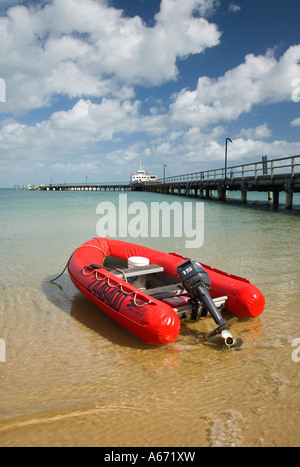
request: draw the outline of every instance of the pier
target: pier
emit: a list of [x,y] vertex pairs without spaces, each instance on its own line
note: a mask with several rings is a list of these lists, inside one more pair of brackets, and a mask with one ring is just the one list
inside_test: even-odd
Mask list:
[[131,191],[131,184],[124,182],[98,182],[96,183],[73,183],[57,184],[43,185],[35,186],[29,185],[28,190],[52,191]]
[[216,191],[218,200],[225,200],[229,191],[239,191],[241,195],[241,203],[247,203],[247,193],[252,192],[266,192],[268,201],[278,206],[280,192],[284,192],[286,196],[285,209],[293,209],[293,193],[300,193],[300,155],[269,160],[264,156],[261,161],[241,165],[192,173],[169,177],[153,182],[134,184],[123,182],[74,183],[56,184],[33,186],[29,186],[28,190],[57,191],[143,191],[200,198],[209,197]]
[[216,191],[219,200],[225,200],[228,191],[241,191],[241,203],[247,203],[247,196],[248,192],[266,192],[268,197],[268,201],[272,201],[274,205],[279,205],[279,192],[285,192],[286,196],[286,209],[292,209],[293,201],[293,193],[300,193],[300,155],[290,157],[268,160],[264,157],[260,162],[246,164],[227,168],[227,174],[225,168],[204,171],[166,178],[159,183],[143,186],[144,191],[156,192],[168,194],[175,194],[202,198],[210,196],[212,192]]

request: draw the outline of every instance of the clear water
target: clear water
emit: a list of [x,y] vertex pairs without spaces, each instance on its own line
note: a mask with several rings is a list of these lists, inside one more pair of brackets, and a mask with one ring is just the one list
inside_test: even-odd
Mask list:
[[[75,289],[66,272],[55,284],[45,283],[45,279],[60,274],[75,248],[96,235],[96,226],[99,216],[95,213],[98,203],[106,200],[117,203],[119,194],[112,192],[36,192],[0,190],[0,339],[5,343],[6,361],[0,363],[0,446],[164,446],[297,446],[300,440],[300,398],[299,394],[300,346],[299,307],[300,300],[299,197],[295,196],[294,211],[286,211],[283,204],[276,209],[267,203],[265,195],[249,195],[247,207],[232,199],[222,202],[204,200],[205,242],[200,249],[187,250],[183,238],[149,238],[127,239],[164,251],[175,251],[229,272],[247,277],[260,288],[266,298],[266,311],[257,319],[239,320],[231,330],[244,339],[244,346],[239,350],[227,350],[204,339],[205,333],[215,328],[211,320],[184,324],[177,342],[165,347],[152,347],[136,339],[103,314]],[[128,202],[139,200],[150,205],[151,201],[185,202],[187,198],[145,193],[128,193]]]

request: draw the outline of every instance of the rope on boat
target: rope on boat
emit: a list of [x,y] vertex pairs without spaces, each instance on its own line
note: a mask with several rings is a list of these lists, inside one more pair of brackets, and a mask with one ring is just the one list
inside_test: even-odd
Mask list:
[[[124,290],[121,284],[117,283],[116,285],[112,285],[110,281],[109,277],[104,278],[104,277],[99,278],[97,269],[93,269],[90,273],[86,273],[86,269],[91,267],[86,265],[83,269],[83,274],[86,276],[90,275],[94,273],[97,280],[103,280],[107,279],[107,283],[110,287],[115,288],[120,288],[121,291],[128,296],[133,295],[133,301],[135,306],[145,306],[154,302],[152,300],[139,304],[136,302],[139,292],[129,292]],[[82,248],[89,247],[94,248],[100,251],[104,256],[103,260],[103,264],[107,256],[104,250],[94,245],[83,245],[74,250],[69,258],[67,263],[63,271],[56,277],[50,280],[46,280],[45,282],[53,283],[61,277],[67,269],[71,259],[76,252],[77,251]],[[121,269],[117,268],[116,271],[123,273],[123,279],[127,284],[128,282],[125,272]]]
[[[149,301],[141,303],[137,303],[137,296],[139,295],[139,291],[135,292],[135,291],[131,292],[125,291],[121,283],[112,284],[109,277],[101,276],[98,274],[99,272],[96,268],[91,268],[91,266],[85,266],[83,269],[83,273],[86,277],[87,276],[94,274],[97,281],[106,281],[109,287],[112,288],[119,288],[122,292],[123,293],[129,296],[133,295],[133,301],[135,306],[145,306],[154,303],[151,299]],[[118,268],[114,270],[122,273],[125,282],[128,283],[128,281],[125,272],[121,269]],[[90,272],[86,272],[87,269],[90,269]]]
[[64,269],[58,276],[53,279],[44,281],[46,282],[50,282],[50,283],[54,282],[62,276],[66,270],[68,266],[70,261],[75,253],[80,249],[85,247],[89,247],[97,249],[104,255],[103,263],[105,260],[107,255],[106,255],[105,251],[101,249],[101,248],[94,245],[83,245],[74,250],[73,252],[69,258],[67,263]]

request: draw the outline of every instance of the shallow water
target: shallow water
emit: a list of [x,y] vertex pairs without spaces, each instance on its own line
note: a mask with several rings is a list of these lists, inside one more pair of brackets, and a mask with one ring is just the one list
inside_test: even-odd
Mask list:
[[[281,207],[275,210],[261,199],[244,206],[234,200],[225,202],[205,201],[205,244],[199,249],[187,250],[182,238],[128,239],[164,251],[175,251],[232,273],[247,277],[261,289],[266,298],[266,311],[257,319],[240,319],[231,330],[244,339],[244,346],[239,350],[226,349],[216,342],[207,342],[204,335],[215,327],[212,320],[183,324],[178,341],[164,347],[153,347],[138,340],[102,313],[75,289],[66,272],[54,285],[44,280],[61,272],[74,249],[96,234],[97,204],[104,200],[117,201],[118,193],[76,192],[17,192],[0,189],[0,339],[4,340],[6,348],[6,362],[0,362],[0,446],[147,446],[151,447],[242,446],[298,446],[300,439],[300,401],[299,390],[300,352],[291,344],[300,338],[299,311],[300,294],[299,205],[290,213]],[[186,201],[185,198],[151,194],[138,194],[138,201]],[[128,193],[128,201],[136,201],[136,194]]]

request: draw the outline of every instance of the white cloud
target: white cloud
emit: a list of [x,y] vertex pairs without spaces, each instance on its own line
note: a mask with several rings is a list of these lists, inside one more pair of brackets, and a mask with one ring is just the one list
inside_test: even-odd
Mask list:
[[253,161],[257,161],[261,160],[261,156],[268,155],[272,158],[277,158],[297,154],[299,150],[299,142],[295,143],[284,140],[276,140],[271,142],[267,142],[259,140],[238,138],[234,140],[234,143],[230,147],[230,161],[240,160],[246,157],[247,158]]
[[65,135],[71,135],[75,134],[75,140],[78,135],[83,135],[86,140],[90,140],[95,142],[112,140],[115,135],[121,132],[129,134],[133,132],[139,131],[140,126],[138,116],[139,101],[123,101],[103,99],[102,104],[95,104],[88,100],[86,101],[81,99],[70,111],[60,111],[53,114],[51,120],[51,125],[58,131],[63,131]]
[[241,130],[240,135],[251,139],[252,138],[263,139],[268,138],[272,136],[272,132],[269,128],[267,122],[263,124],[256,127],[257,128],[243,129]]
[[[73,157],[79,151],[86,151],[95,146],[100,142],[111,141],[121,133],[127,134],[143,131],[139,116],[139,102],[128,100],[124,101],[103,99],[100,104],[95,104],[88,100],[81,99],[68,111],[59,111],[52,114],[51,118],[33,126],[22,124],[16,122],[4,124],[0,130],[0,144],[2,152],[10,159],[17,157],[21,159],[31,160],[42,157],[49,160],[57,158],[57,154]],[[149,126],[149,122],[145,121],[145,127]]]
[[98,172],[100,168],[100,166],[99,162],[95,161],[91,162],[87,162],[71,163],[73,162],[67,163],[56,163],[51,165],[51,170],[60,174],[65,173],[78,173],[80,174],[92,172]]
[[293,122],[292,120],[290,124],[292,125],[290,126],[297,127],[295,126],[300,126],[300,118],[298,118],[294,119]]
[[184,89],[174,98],[174,102],[171,107],[173,121],[179,124],[185,124],[193,126],[203,127],[220,122],[226,122],[237,120],[242,113],[249,112],[254,105],[276,103],[286,101],[291,101],[291,84],[295,77],[300,75],[300,44],[289,48],[278,61],[270,50],[263,56],[255,56],[251,53],[245,57],[244,63],[229,71],[223,76],[217,79],[205,77],[199,78],[196,91]]
[[[250,110],[255,104],[291,100],[290,87],[282,81],[282,76],[291,83],[295,74],[299,73],[298,61],[300,46],[292,47],[277,61],[269,52],[264,56],[247,56],[244,63],[215,80],[205,77],[200,78],[196,91],[182,90],[175,98],[169,109],[162,108],[157,112],[152,111],[149,115],[141,115],[141,102],[133,97],[133,89],[125,86],[119,92],[123,98],[103,98],[98,104],[88,99],[79,99],[70,110],[54,112],[49,119],[31,126],[8,120],[0,127],[0,141],[1,153],[6,155],[2,159],[2,168],[9,160],[29,161],[33,164],[48,161],[52,169],[63,168],[71,173],[80,170],[82,162],[78,158],[94,149],[99,151],[99,143],[122,141],[123,136],[134,136],[140,140],[139,145],[129,145],[123,149],[111,150],[106,153],[116,161],[116,165],[121,166],[134,159],[138,160],[142,154],[153,163],[160,164],[163,157],[171,158],[173,167],[184,172],[188,171],[188,164],[200,164],[211,160],[222,161],[224,157],[224,144],[219,142],[225,136],[225,124],[238,118],[242,113]],[[274,157],[298,152],[298,144],[285,141],[266,142],[261,141],[273,135],[265,122],[255,128],[240,130],[239,136],[230,147],[230,158],[232,162],[246,157],[258,158],[261,154],[270,154]],[[101,160],[105,161],[105,155],[98,154],[96,168]],[[86,170],[94,163],[89,160],[85,164]],[[299,123],[299,118],[290,123],[296,127]]]
[[241,6],[236,4],[233,2],[232,1],[229,5],[229,13],[233,13],[234,14],[238,13],[241,9]]
[[64,94],[70,97],[78,97],[91,96],[102,97],[111,93],[115,94],[127,83],[127,88],[132,88],[133,83],[156,85],[176,79],[178,73],[176,61],[189,55],[203,52],[207,48],[219,44],[220,33],[215,25],[200,17],[195,17],[195,10],[205,12],[216,3],[212,0],[161,0],[161,11],[157,14],[155,26],[151,28],[146,26],[138,16],[131,18],[123,16],[122,11],[109,6],[105,0],[53,0],[49,3],[39,2],[36,7],[28,7],[19,5],[9,9],[6,15],[0,17],[0,40],[1,46],[0,67],[2,78],[6,79],[8,87],[7,103],[1,109],[5,112],[20,113],[50,105],[55,94]]

